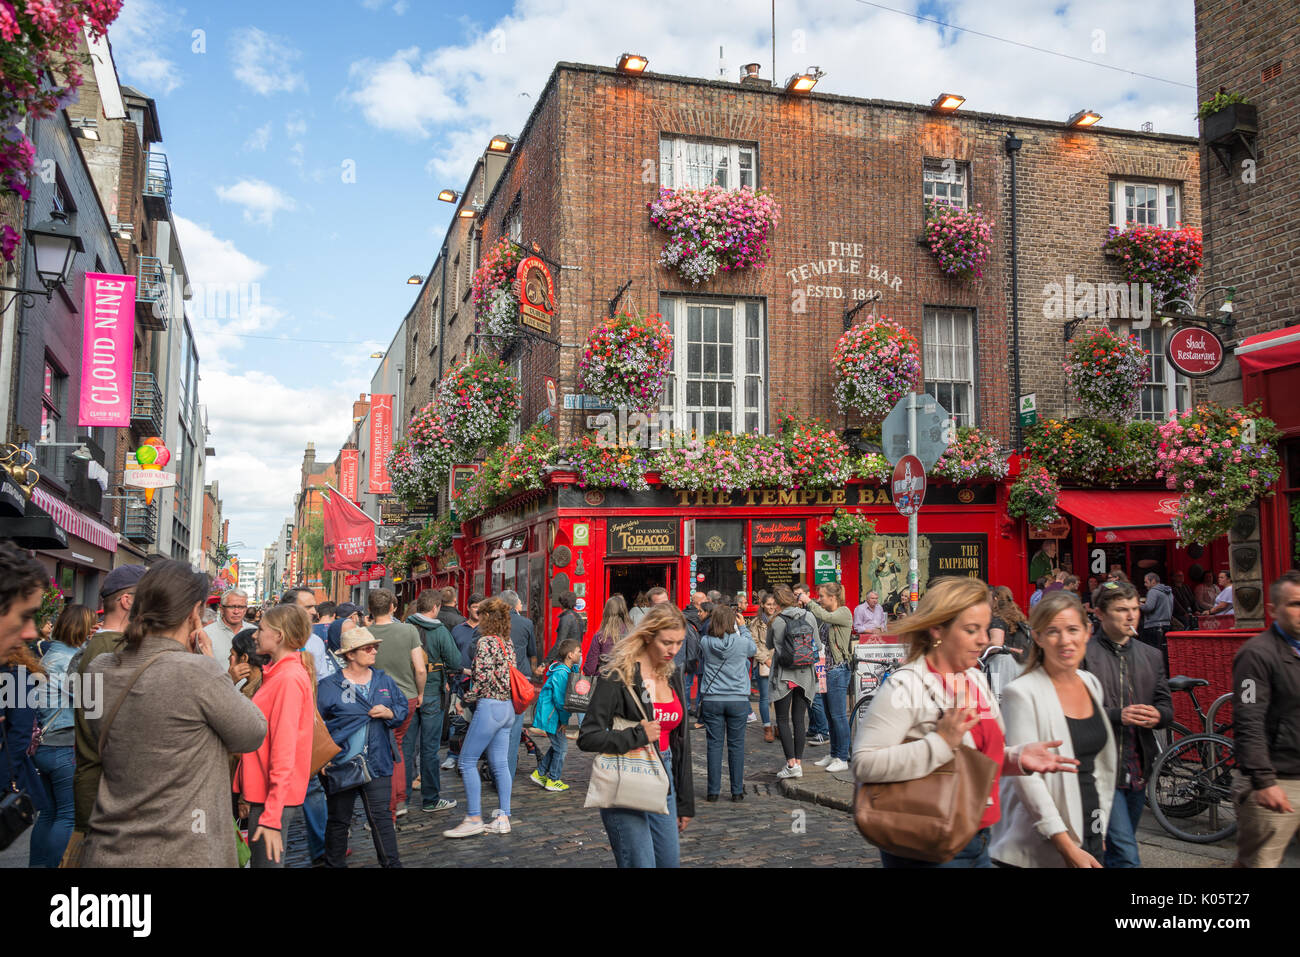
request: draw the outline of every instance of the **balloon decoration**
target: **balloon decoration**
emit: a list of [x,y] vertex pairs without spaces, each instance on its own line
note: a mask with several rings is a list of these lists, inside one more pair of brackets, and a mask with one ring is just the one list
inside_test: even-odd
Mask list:
[[[143,469],[152,470],[161,470],[170,460],[170,452],[165,446],[163,440],[157,437],[151,437],[146,439],[142,445],[135,452],[137,464]],[[155,490],[149,487],[145,491],[146,504],[151,505]]]

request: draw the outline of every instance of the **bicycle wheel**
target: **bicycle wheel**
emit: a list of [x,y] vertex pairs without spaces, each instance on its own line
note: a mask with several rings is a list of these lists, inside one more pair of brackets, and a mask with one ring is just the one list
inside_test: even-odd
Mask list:
[[873,699],[872,697],[864,697],[855,705],[850,716],[850,743],[856,739],[857,727],[858,721],[860,716],[864,715],[869,708]]
[[1236,765],[1232,740],[1213,734],[1196,734],[1184,738],[1159,757],[1152,771],[1152,782],[1147,793],[1154,815],[1164,829],[1181,840],[1196,843],[1213,843],[1230,837],[1237,829],[1237,811],[1232,799],[1232,771]]
[[[1158,804],[1162,807],[1166,815],[1173,817],[1187,817],[1198,813],[1198,804],[1186,795],[1175,794],[1175,782],[1162,777],[1153,765],[1152,775],[1147,790],[1147,802],[1153,808]],[[1178,742],[1191,735],[1191,731],[1174,721],[1167,727],[1156,732],[1157,745],[1159,752],[1158,757],[1168,751]]]
[[1170,723],[1166,728],[1155,731],[1159,747],[1162,753],[1170,748],[1180,740],[1191,735],[1192,731],[1176,721]]

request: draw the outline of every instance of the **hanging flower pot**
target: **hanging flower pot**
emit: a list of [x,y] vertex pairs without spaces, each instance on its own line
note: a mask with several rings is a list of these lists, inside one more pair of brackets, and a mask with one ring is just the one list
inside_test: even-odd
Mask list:
[[503,236],[485,254],[472,279],[472,300],[478,316],[488,334],[509,337],[519,332],[519,302],[514,287],[517,269],[525,254],[523,248]]
[[933,475],[955,482],[967,482],[980,479],[1000,479],[1006,476],[1009,470],[1007,454],[994,436],[986,434],[974,427],[960,427],[952,441],[931,470]]
[[1059,520],[1060,516],[1057,506],[1061,489],[1055,477],[1041,465],[1034,465],[1021,472],[1010,489],[1007,505],[1007,513],[1015,517],[1024,518],[1031,529],[1044,529]]
[[657,199],[647,204],[651,223],[669,234],[660,255],[660,265],[676,270],[681,277],[694,285],[711,280],[719,270],[724,272],[763,267],[768,254],[770,234],[780,218],[780,208],[769,195],[745,188],[730,190],[717,185],[698,190],[661,188]]
[[1124,229],[1110,228],[1102,250],[1118,264],[1124,280],[1130,283],[1151,283],[1152,305],[1157,308],[1175,299],[1192,301],[1202,264],[1202,235],[1200,229],[1180,226],[1176,229],[1131,224]]
[[584,390],[617,406],[625,406],[633,412],[651,412],[660,403],[673,355],[673,340],[671,328],[658,314],[636,315],[621,312],[590,330],[584,346],[579,371]]
[[472,449],[500,443],[508,434],[512,423],[518,415],[520,404],[520,386],[503,362],[489,355],[481,354],[471,357],[447,375],[438,386],[436,402],[442,426],[455,447]]
[[986,217],[978,204],[972,211],[950,206],[939,205],[931,208],[925,229],[924,241],[946,275],[964,282],[982,278],[984,267],[991,253],[993,221]]
[[899,399],[919,385],[922,371],[919,341],[909,332],[886,317],[853,326],[839,339],[832,357],[832,371],[835,382],[835,398],[841,411],[856,410],[871,420],[883,419]]
[[821,523],[819,529],[827,545],[833,548],[837,548],[862,542],[874,536],[876,528],[876,523],[863,515],[851,513],[838,507],[831,518]]
[[1121,337],[1108,329],[1101,329],[1069,342],[1070,354],[1064,365],[1068,388],[1087,416],[1106,419],[1124,419],[1130,417],[1136,412],[1143,384],[1147,381],[1149,353],[1141,347],[1136,337]]

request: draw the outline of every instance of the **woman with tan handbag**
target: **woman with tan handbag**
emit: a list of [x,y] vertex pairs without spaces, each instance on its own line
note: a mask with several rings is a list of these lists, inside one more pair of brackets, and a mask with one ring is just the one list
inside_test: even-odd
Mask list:
[[[673,659],[685,639],[685,620],[679,610],[670,604],[654,605],[632,632],[614,646],[608,663],[595,686],[590,707],[583,721],[578,740],[579,749],[596,753],[586,807],[600,807],[601,821],[609,837],[618,868],[676,868],[680,862],[679,835],[695,814],[688,724],[684,708],[685,693],[681,675],[674,670]],[[635,751],[650,759],[642,762],[647,773],[635,775],[626,791],[602,777],[601,767],[619,764],[618,758]],[[667,785],[663,792],[644,794],[651,778]]]
[[[991,867],[988,846],[991,825],[999,819],[998,776],[1074,770],[1079,761],[1051,753],[1062,741],[1026,743],[1012,750],[1005,749],[1005,729],[996,702],[978,666],[980,654],[989,643],[988,630],[992,615],[987,584],[976,578],[932,578],[916,612],[896,625],[896,631],[909,645],[908,659],[877,693],[858,730],[851,763],[859,787],[858,826],[880,847],[884,867]],[[944,775],[980,776],[981,785],[967,792],[969,804],[954,809],[959,836],[943,851],[933,845],[933,834],[946,833],[951,840],[954,821],[934,822],[925,784],[937,789],[948,785]],[[870,812],[863,814],[863,802],[878,809],[875,830]],[[894,786],[891,794],[879,785]]]
[[311,773],[315,716],[315,667],[309,654],[301,651],[312,630],[306,611],[296,605],[280,604],[266,611],[257,631],[257,651],[270,659],[262,668],[262,680],[251,700],[267,718],[267,736],[257,750],[243,754],[232,788],[249,807],[248,826],[252,868],[284,867],[284,835],[292,821],[301,814]]
[[1062,755],[1079,760],[1078,775],[1045,777],[1035,774],[1004,781],[1000,793],[1005,814],[994,828],[990,855],[996,862],[1018,867],[1056,867],[1101,868],[1109,815],[1114,794],[1117,758],[1114,737],[1105,710],[1101,683],[1095,675],[1081,669],[1090,636],[1087,616],[1075,591],[1056,591],[1045,596],[1033,609],[1030,621],[1034,642],[1026,672],[1006,687],[1001,703],[1006,717],[1009,743],[1053,737],[1062,739]]

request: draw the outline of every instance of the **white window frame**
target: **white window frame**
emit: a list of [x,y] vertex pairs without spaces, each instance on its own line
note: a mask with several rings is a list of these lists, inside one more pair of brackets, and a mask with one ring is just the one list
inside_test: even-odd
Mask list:
[[[1142,225],[1156,225],[1173,230],[1182,221],[1181,184],[1151,180],[1129,179],[1111,179],[1109,183],[1108,212],[1111,226],[1124,229],[1130,221]],[[1155,224],[1129,218],[1130,208],[1136,213],[1136,208],[1129,205],[1129,190],[1156,190]]]
[[[976,315],[973,309],[954,307],[924,307],[923,314],[922,349],[924,391],[939,400],[952,415],[956,426],[974,426],[978,424],[977,392],[975,387],[978,365],[976,347]],[[965,387],[968,412],[960,414],[954,407],[949,394],[957,387]],[[939,350],[947,350],[952,375],[938,376]],[[956,342],[955,330],[959,319],[967,330],[967,341],[964,345]],[[941,328],[946,319],[949,331],[946,342]]]
[[[732,359],[730,416],[732,433],[755,429],[764,435],[767,431],[767,381],[766,372],[768,351],[765,301],[755,299],[718,299],[675,296],[661,296],[660,312],[672,325],[674,333],[674,351],[672,369],[660,410],[668,414],[674,430],[687,430],[701,423],[700,413],[725,413],[726,406],[705,407],[700,402],[689,406],[685,401],[688,381],[725,382],[722,378],[706,379],[704,372],[695,380],[689,380],[688,355],[691,342],[688,327],[689,310],[694,307],[730,309]],[[749,336],[749,321],[752,317],[757,322],[757,336]],[[713,431],[706,422],[705,432]]]
[[1185,411],[1191,408],[1191,385],[1188,378],[1175,370],[1168,361],[1166,353],[1166,329],[1154,325],[1144,329],[1134,330],[1143,348],[1148,350],[1148,380],[1143,383],[1138,412],[1134,416],[1135,420],[1163,423],[1171,410]]
[[[758,151],[755,143],[723,142],[660,134],[660,185],[672,189],[692,188],[696,189],[715,184],[718,170],[725,170],[727,182],[720,184],[730,191],[746,186],[752,190],[758,187]],[[709,151],[712,158],[708,165],[715,173],[707,183],[698,178],[694,181],[685,173],[688,168],[701,169],[701,151]],[[748,159],[748,182],[742,174],[741,159]],[[687,159],[695,159],[694,163],[688,164]]]
[[522,244],[522,212],[520,206],[516,203],[507,216],[506,225],[506,232],[508,237],[511,242],[518,244]]
[[[970,205],[970,162],[927,158],[923,165],[923,201],[928,212],[932,206],[944,205],[966,210]],[[927,191],[926,187],[932,185],[945,187],[949,195],[941,200],[933,195],[934,190]],[[962,195],[959,202],[951,199],[951,189],[953,185],[960,186]],[[949,173],[948,163],[955,163],[953,174]]]

